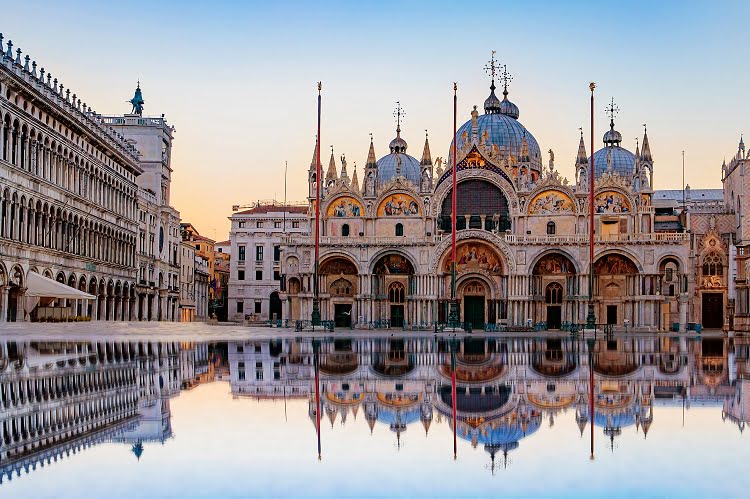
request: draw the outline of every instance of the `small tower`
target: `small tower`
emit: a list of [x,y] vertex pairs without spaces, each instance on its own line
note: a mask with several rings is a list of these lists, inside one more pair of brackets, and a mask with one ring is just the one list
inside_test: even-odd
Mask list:
[[425,143],[422,158],[420,164],[421,172],[420,193],[429,193],[432,189],[432,184],[433,174],[431,154],[429,144],[427,130],[425,130],[426,135],[425,138]]
[[589,164],[584,141],[582,129],[575,165],[576,171],[576,187],[579,192],[585,191],[588,187],[588,176]]
[[367,159],[364,170],[363,195],[365,197],[376,197],[377,171],[377,163],[374,148],[372,133],[370,137],[371,139]]
[[742,160],[746,158],[744,140],[742,134],[741,136],[738,148],[737,158],[738,160]]

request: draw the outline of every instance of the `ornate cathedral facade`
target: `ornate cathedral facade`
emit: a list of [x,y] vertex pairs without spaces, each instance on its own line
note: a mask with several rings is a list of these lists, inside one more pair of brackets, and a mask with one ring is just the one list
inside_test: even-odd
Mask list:
[[[519,108],[509,100],[506,73],[502,99],[497,97],[494,76],[483,114],[475,106],[450,145],[449,160],[433,159],[427,137],[420,160],[410,154],[399,123],[387,154],[377,160],[375,143],[371,140],[361,184],[356,169],[350,177],[344,155],[338,164],[333,152],[321,185],[320,292],[322,317],[342,326],[423,328],[446,322],[450,292],[451,231],[457,231],[457,293],[461,320],[476,329],[504,325],[539,325],[551,329],[586,321],[590,264],[588,242],[589,178],[594,175],[595,246],[593,291],[597,322],[643,331],[684,330],[693,322],[718,329],[727,325],[734,312],[733,247],[737,242],[735,220],[740,207],[725,189],[655,191],[653,187],[654,163],[646,130],[633,153],[622,146],[622,135],[615,129],[613,105],[602,147],[589,158],[582,136],[575,161],[575,180],[570,182],[556,171],[552,149],[546,166],[537,140],[519,120]],[[287,237],[282,253],[286,288],[282,293],[285,319],[309,320],[313,305],[314,233],[309,238]],[[313,228],[317,185],[315,151],[309,172],[309,212]],[[725,186],[745,180],[729,178],[746,156],[742,142],[736,158],[724,171]],[[457,226],[451,227],[452,174],[457,169]],[[451,162],[455,146],[456,165]]]

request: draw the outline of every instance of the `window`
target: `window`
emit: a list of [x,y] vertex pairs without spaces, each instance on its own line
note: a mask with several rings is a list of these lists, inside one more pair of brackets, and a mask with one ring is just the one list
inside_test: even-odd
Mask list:
[[274,254],[273,260],[276,262],[280,261],[280,258],[281,250],[279,245],[275,245],[273,248]]
[[282,222],[279,221],[275,221],[274,224],[274,228],[282,228]]
[[350,228],[348,224],[343,224],[341,229],[341,233],[342,237],[348,237],[350,233]]
[[405,288],[403,284],[399,282],[394,282],[390,284],[388,289],[389,303],[404,303]]
[[196,250],[200,250],[201,248],[200,244],[196,244],[195,247]]
[[711,252],[704,258],[703,269],[703,276],[723,276],[723,267],[722,260],[719,254],[715,252]]
[[[243,362],[238,362],[238,380],[243,381],[246,379],[245,374],[245,363]],[[239,352],[241,347],[238,347],[238,353],[241,353]]]
[[245,261],[246,249],[245,245],[240,245],[238,248],[238,261]]
[[244,302],[242,301],[237,301],[236,306],[236,312],[239,313],[243,313],[244,311]]
[[395,227],[395,235],[398,236],[403,236],[404,234],[403,228],[403,224],[399,223],[397,223]]
[[245,228],[246,222],[244,221],[239,221],[238,223],[238,227],[241,228]]
[[300,226],[300,225],[299,221],[293,221],[292,224],[292,228],[299,228]]
[[[242,345],[237,345],[236,348],[237,353],[244,353],[244,346]],[[244,365],[243,366],[244,368]]]
[[245,271],[240,269],[237,274],[237,279],[242,281],[245,280]]
[[263,228],[263,223],[262,221],[258,221],[257,223],[256,221],[256,228]]
[[281,281],[281,274],[279,270],[274,270],[273,279],[277,281]]
[[263,246],[256,246],[256,256],[255,260],[258,261],[262,261],[263,259]]
[[563,290],[561,284],[554,282],[549,284],[546,288],[545,295],[545,303],[552,305],[558,305],[562,303]]
[[547,235],[555,235],[556,233],[556,227],[555,222],[551,221],[548,221],[546,231]]
[[255,313],[257,314],[261,313],[262,302],[258,300],[256,300],[254,304]]
[[261,270],[256,270],[256,276],[255,280],[260,281],[264,280],[263,279],[263,271]]

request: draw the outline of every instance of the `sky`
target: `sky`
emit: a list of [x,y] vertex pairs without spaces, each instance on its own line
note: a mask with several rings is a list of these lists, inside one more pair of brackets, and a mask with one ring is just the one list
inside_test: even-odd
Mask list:
[[554,150],[556,169],[572,180],[580,129],[584,130],[589,154],[589,82],[596,81],[595,138],[597,150],[609,123],[604,109],[612,97],[621,111],[615,120],[625,147],[633,151],[646,123],[654,162],[654,182],[657,189],[682,188],[682,150],[685,154],[685,181],[693,188],[721,187],[721,161],[735,154],[741,133],[750,131],[749,102],[743,92],[748,73],[745,32],[750,2],[631,1],[623,2],[488,1],[462,2],[381,1],[333,2],[146,1],[112,2],[70,0],[63,2],[27,0],[23,9],[3,9],[1,32],[97,111],[104,114],[126,113],[138,79],[146,102],[143,115],[164,116],[174,126],[172,204],[207,237],[227,240],[232,205],[245,205],[259,200],[284,199],[284,174],[287,161],[287,200],[302,201],[307,194],[307,173],[315,144],[317,81],[323,81],[321,145],[326,169],[332,144],[337,159],[346,154],[350,176],[355,162],[361,176],[372,132],[378,157],[385,155],[395,132],[394,106],[400,100],[406,113],[401,130],[410,154],[420,159],[427,129],[433,158],[447,155],[451,137],[453,82],[458,82],[458,126],[469,119],[473,104],[482,107],[490,81],[483,69],[493,49],[512,75],[509,98],[520,108],[520,121],[537,138],[546,161],[548,149]]

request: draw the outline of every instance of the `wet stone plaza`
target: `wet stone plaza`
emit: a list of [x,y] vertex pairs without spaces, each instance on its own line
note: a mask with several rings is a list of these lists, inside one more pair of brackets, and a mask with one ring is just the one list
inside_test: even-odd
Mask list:
[[182,338],[166,327],[142,328],[123,326],[121,334],[78,326],[79,333],[38,327],[30,333],[14,329],[0,341],[0,497],[209,497],[342,496],[346,497],[566,496],[741,496],[747,491],[748,436],[742,432],[750,416],[750,339],[723,335],[614,335],[587,338],[548,334],[533,336],[368,334],[361,332],[309,335],[247,333],[247,328],[211,328],[213,339],[199,328],[182,328]]

